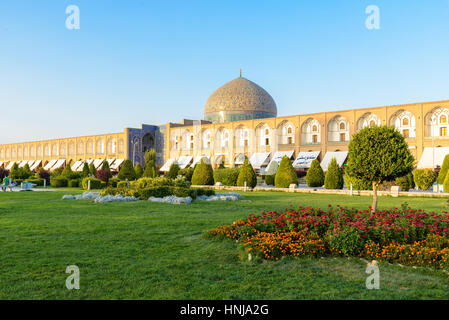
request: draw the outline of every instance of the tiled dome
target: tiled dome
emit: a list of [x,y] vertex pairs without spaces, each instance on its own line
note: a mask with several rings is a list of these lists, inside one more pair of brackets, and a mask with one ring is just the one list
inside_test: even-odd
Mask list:
[[207,100],[204,111],[205,119],[214,122],[222,122],[262,118],[273,117],[277,117],[277,108],[275,102],[268,92],[253,82],[242,77],[239,77],[227,83],[215,91]]

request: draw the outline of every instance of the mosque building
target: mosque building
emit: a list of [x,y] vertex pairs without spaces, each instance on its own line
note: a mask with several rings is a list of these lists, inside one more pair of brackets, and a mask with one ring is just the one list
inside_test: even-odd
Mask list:
[[118,170],[126,158],[143,165],[144,153],[150,149],[155,149],[157,154],[157,163],[161,171],[167,171],[172,163],[177,162],[182,169],[193,166],[203,158],[215,167],[222,163],[227,167],[239,166],[247,158],[256,170],[262,174],[271,161],[279,162],[285,154],[290,158],[297,169],[308,168],[313,159],[318,159],[325,171],[331,159],[335,157],[341,166],[346,162],[349,141],[352,135],[364,127],[378,125],[386,125],[393,126],[403,134],[415,159],[418,168],[434,168],[441,165],[445,155],[449,153],[449,100],[337,111],[277,117],[277,106],[270,94],[257,84],[245,78],[240,73],[239,77],[225,84],[210,95],[206,102],[204,110],[204,120],[190,120],[184,119],[178,123],[169,123],[162,125],[152,125],[142,124],[140,128],[126,128],[122,131],[115,133],[9,144],[0,145],[0,166],[10,169],[17,162],[21,168],[28,163],[33,171],[41,167],[51,171],[69,164],[73,170],[82,170],[84,162],[92,163],[99,168],[103,161],[108,161],[112,169]]

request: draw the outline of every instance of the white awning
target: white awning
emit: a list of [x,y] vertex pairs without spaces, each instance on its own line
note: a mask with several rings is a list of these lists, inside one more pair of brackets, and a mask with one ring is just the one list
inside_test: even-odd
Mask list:
[[95,159],[93,163],[95,168],[95,169],[99,169],[102,164],[103,164],[104,160],[105,159]]
[[347,151],[342,151],[340,152],[327,152],[324,157],[320,165],[322,166],[323,171],[327,171],[332,158],[336,158],[337,162],[341,168],[346,160],[348,153]]
[[243,164],[246,158],[245,154],[241,153],[240,153],[236,155],[235,161],[235,165],[239,165]]
[[171,158],[169,159],[168,159],[166,163],[161,167],[160,171],[164,172],[168,172],[171,166],[175,161],[176,160]]
[[420,169],[428,168],[431,169],[437,166],[441,167],[444,159],[447,154],[449,154],[449,147],[437,147],[439,148],[425,147],[422,156],[419,162],[417,167]]
[[190,167],[194,167],[197,163],[200,163],[203,158],[206,164],[210,164],[210,157],[206,156],[197,156],[194,160]]
[[265,165],[266,166],[267,164],[268,166],[270,153],[268,152],[264,153],[254,153],[251,157],[249,161],[254,169],[259,169],[263,166]]
[[299,154],[293,163],[293,167],[298,168],[310,168],[312,161],[318,158],[320,151],[316,151],[312,152],[300,152]]
[[15,162],[16,161],[13,161],[9,162],[9,163],[6,168],[8,170],[12,170],[10,169],[14,166]]
[[35,170],[40,164],[41,166],[42,160],[36,160],[30,168],[31,171]]
[[106,160],[108,163],[109,167],[111,167],[111,166],[115,160],[116,159],[108,159]]
[[27,163],[29,161],[24,160],[25,161],[21,161],[19,164],[19,168],[23,168]]
[[29,167],[31,168],[33,165],[35,161],[34,160],[30,160],[27,162]]
[[0,161],[0,167],[5,163],[2,161]]
[[117,170],[118,170],[118,169],[122,164],[125,160],[123,159],[115,159],[114,163],[112,163],[114,164],[110,166],[110,169]]
[[181,169],[187,168],[188,166],[191,162],[193,158],[192,156],[181,156],[177,161],[178,164]]
[[71,166],[71,170],[74,171],[78,171],[78,169],[83,163],[83,161],[77,161]]
[[60,159],[58,160],[57,161],[53,167],[51,167],[50,171],[53,171],[62,167],[62,165],[63,167],[66,161],[65,159]]
[[53,159],[55,160],[51,160],[44,166],[44,170],[49,170],[56,164],[57,160]]
[[[275,152],[275,153],[267,167],[268,170],[269,166],[270,168],[271,162],[276,162],[278,166],[279,165],[283,157],[286,156],[290,159],[293,157],[294,151],[295,150],[290,150],[292,151],[279,151]],[[277,166],[272,166],[269,174],[271,175],[276,173],[277,170]],[[274,173],[270,173],[274,170],[275,170]],[[274,169],[275,167],[276,169]]]

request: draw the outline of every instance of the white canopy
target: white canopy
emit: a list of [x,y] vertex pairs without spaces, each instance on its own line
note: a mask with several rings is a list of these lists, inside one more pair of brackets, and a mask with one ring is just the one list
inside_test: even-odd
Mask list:
[[269,161],[270,152],[265,152],[267,153],[254,153],[251,157],[249,161],[255,170],[256,169],[260,169],[262,166],[267,165],[268,165]]
[[340,152],[327,152],[324,157],[321,163],[321,168],[322,166],[323,171],[327,171],[332,158],[336,158],[337,162],[341,168],[346,160],[348,153],[347,151],[342,151]]
[[44,167],[44,170],[49,170],[56,164],[57,160],[55,158],[54,160],[50,160]]
[[300,168],[310,168],[312,161],[318,158],[320,151],[316,151],[312,152],[300,152],[299,154],[293,163],[293,167]]
[[97,169],[103,164],[104,160],[105,159],[95,159],[93,163],[95,168],[96,169]]
[[166,163],[161,167],[160,171],[164,172],[168,172],[171,166],[175,161],[176,160],[171,158],[166,161],[168,162],[164,162]]
[[35,161],[34,160],[30,160],[27,162],[29,167],[31,168],[33,165]]
[[50,170],[53,171],[60,168],[65,164],[66,160],[64,159],[59,159],[55,164]]
[[431,169],[434,167],[439,166],[441,167],[445,156],[449,153],[449,147],[437,147],[439,148],[425,147],[422,156],[419,162],[417,167],[420,169],[428,168]]
[[31,171],[35,170],[42,162],[42,160],[36,160],[30,168]]
[[191,163],[191,167],[194,167],[196,164],[201,162],[201,159],[204,159],[204,161],[206,164],[210,164],[210,157],[206,156],[196,156],[192,164]]
[[2,161],[0,161],[0,167],[5,163]]
[[109,159],[105,160],[107,161],[109,166],[111,166],[115,160],[116,159]]
[[123,159],[115,159],[114,163],[110,166],[111,169],[116,170],[120,167],[125,160]]
[[23,168],[27,163],[29,161],[24,160],[25,161],[21,161],[19,164],[19,168]]
[[239,165],[243,164],[246,158],[245,154],[241,153],[237,154],[237,155],[235,159],[235,165]]
[[[294,153],[294,150],[290,150],[292,151],[278,151],[275,153],[267,167],[267,168],[270,167],[271,163],[271,162],[275,162],[279,165],[283,157],[286,156],[290,159],[291,159]],[[274,173],[269,173],[271,174],[275,174],[277,170],[277,167],[273,166],[272,165],[272,170],[275,170]],[[275,167],[276,169],[274,169]]]
[[181,169],[183,169],[187,167],[191,162],[193,158],[192,156],[181,156],[177,161],[178,164]]
[[6,168],[8,170],[10,170],[13,166],[15,163],[15,161],[11,161],[11,163],[10,161]]
[[79,166],[80,167],[82,168],[83,161],[77,161],[71,166],[71,170],[74,171],[78,171]]

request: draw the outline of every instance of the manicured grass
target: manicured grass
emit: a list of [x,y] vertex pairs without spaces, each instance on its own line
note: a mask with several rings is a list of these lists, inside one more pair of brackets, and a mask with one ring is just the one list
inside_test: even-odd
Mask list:
[[[0,193],[0,299],[449,299],[449,274],[439,271],[385,264],[380,265],[381,290],[366,290],[366,263],[358,259],[335,258],[307,259],[260,263],[239,261],[237,243],[205,240],[201,238],[201,231],[232,222],[249,214],[267,210],[282,209],[289,206],[307,205],[325,208],[328,204],[367,208],[371,202],[371,197],[353,197],[337,195],[317,195],[264,192],[244,194],[244,199],[238,202],[195,202],[188,206],[151,203],[147,202],[98,204],[88,201],[61,201],[63,192],[50,192]],[[445,210],[446,199],[380,197],[380,208],[399,207],[404,202],[415,208],[437,211]],[[69,291],[65,287],[66,267],[73,264],[80,268],[81,289]]]

